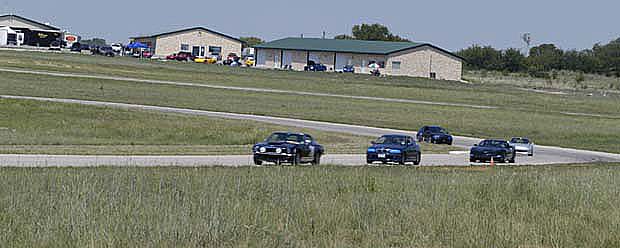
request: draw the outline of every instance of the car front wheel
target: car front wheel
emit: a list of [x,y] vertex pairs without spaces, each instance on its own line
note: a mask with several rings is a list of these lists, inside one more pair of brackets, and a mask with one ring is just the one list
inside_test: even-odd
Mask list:
[[319,165],[320,165],[321,160],[321,156],[322,155],[318,154],[316,155],[315,156],[313,162],[312,160],[312,165],[318,166]]
[[256,158],[252,159],[254,160],[254,164],[259,166],[262,165],[262,161]]
[[421,157],[420,153],[417,153],[415,163],[414,161],[414,165],[419,165],[421,162]]

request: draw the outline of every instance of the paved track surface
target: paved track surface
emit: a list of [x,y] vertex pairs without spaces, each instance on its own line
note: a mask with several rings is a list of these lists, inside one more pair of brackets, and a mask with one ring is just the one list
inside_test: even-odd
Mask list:
[[[246,166],[251,164],[250,156],[60,156],[38,155],[0,155],[0,166],[99,166],[103,165],[118,166],[223,166]],[[280,125],[369,136],[379,136],[385,134],[398,134],[415,135],[414,131],[399,130],[323,122],[285,118],[198,110],[108,102],[21,96],[0,95],[0,98],[30,100],[88,105],[164,112],[232,119],[249,120]],[[520,156],[516,159],[518,165],[532,165],[599,162],[620,162],[620,154],[615,154],[564,148],[544,146],[536,146],[535,157]],[[467,152],[466,154],[423,155],[422,165],[431,166],[449,165],[454,166],[465,166],[469,165]],[[323,160],[323,164],[356,165],[365,164],[364,155],[329,155]],[[468,148],[481,140],[477,138],[455,136],[454,145]]]

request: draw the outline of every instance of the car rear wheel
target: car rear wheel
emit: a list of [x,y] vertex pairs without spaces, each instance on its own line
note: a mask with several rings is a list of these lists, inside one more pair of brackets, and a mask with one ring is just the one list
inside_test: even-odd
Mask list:
[[403,153],[399,162],[400,165],[405,165],[406,163],[407,154],[405,153]]
[[419,165],[421,161],[421,157],[420,153],[417,153],[415,163],[414,161],[414,165]]

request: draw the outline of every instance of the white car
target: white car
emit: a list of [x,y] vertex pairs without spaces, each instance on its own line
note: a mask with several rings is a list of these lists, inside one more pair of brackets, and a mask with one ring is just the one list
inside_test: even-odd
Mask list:
[[117,54],[122,52],[123,46],[120,44],[116,43],[111,45],[112,49],[116,54],[117,52]]
[[527,153],[528,156],[533,156],[534,152],[534,143],[530,140],[527,138],[518,137],[514,137],[510,140],[509,144],[514,147],[517,153]]

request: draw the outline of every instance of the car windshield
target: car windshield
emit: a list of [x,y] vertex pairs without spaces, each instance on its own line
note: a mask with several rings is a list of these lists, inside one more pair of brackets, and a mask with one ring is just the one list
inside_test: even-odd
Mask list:
[[428,130],[428,132],[433,133],[444,133],[446,132],[443,128],[439,127],[430,127],[426,130]]
[[375,141],[375,144],[405,144],[407,139],[407,137],[403,136],[383,136],[381,137]]
[[303,141],[303,135],[297,134],[278,133],[274,133],[268,138],[267,138],[266,142],[270,143],[275,142],[295,142],[299,143]]
[[530,143],[529,139],[521,138],[513,138],[512,140],[511,138],[511,143],[522,144],[528,144]]
[[481,142],[480,142],[479,146],[484,147],[505,147],[505,141],[495,140],[485,140]]

